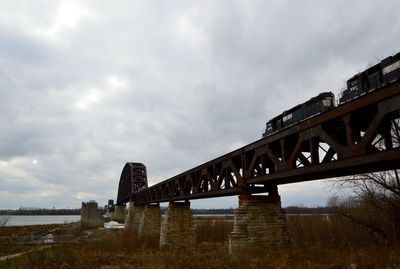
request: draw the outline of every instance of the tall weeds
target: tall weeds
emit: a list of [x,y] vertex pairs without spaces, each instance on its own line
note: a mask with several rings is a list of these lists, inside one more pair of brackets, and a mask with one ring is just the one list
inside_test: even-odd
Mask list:
[[399,249],[386,245],[367,230],[361,229],[347,220],[334,215],[326,216],[316,215],[300,216],[288,216],[287,224],[294,243],[290,248],[282,249],[270,249],[252,248],[246,249],[234,255],[228,254],[228,235],[232,230],[233,224],[232,220],[203,220],[197,222],[196,230],[198,243],[191,248],[161,251],[156,247],[149,247],[148,243],[139,241],[135,234],[119,231],[97,230],[86,240],[82,240],[79,244],[69,245],[59,245],[12,260],[0,262],[0,268],[97,268],[106,269],[129,268],[143,269],[154,268],[176,269],[219,268],[269,268],[273,269],[288,268],[298,269],[313,268],[400,268]]
[[[330,214],[332,215],[287,215],[287,226],[293,242],[300,246],[334,246],[338,247],[353,246],[369,246],[372,244],[384,244],[382,240],[368,229],[362,226],[355,224],[348,219],[338,215]],[[233,220],[199,220],[196,224],[196,243],[207,242],[227,242],[229,234],[233,231]]]
[[228,241],[228,235],[232,232],[233,228],[233,220],[199,220],[196,224],[196,243],[205,242],[224,242]]

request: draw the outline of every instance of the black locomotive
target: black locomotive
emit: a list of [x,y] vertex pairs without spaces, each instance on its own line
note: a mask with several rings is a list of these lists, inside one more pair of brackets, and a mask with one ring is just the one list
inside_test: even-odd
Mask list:
[[357,74],[351,78],[347,82],[347,87],[341,94],[339,101],[340,103],[344,103],[367,93],[399,79],[400,75],[400,53],[395,54],[397,55],[387,57],[379,63],[369,68],[364,71]]
[[[339,104],[342,104],[376,89],[400,79],[400,52],[384,59],[379,63],[355,75],[347,81],[347,88],[342,91],[339,100]],[[266,123],[266,127],[263,138],[283,129],[298,123],[311,117],[329,110],[335,107],[335,95],[331,92],[324,92],[302,104],[296,106],[291,109],[284,112]]]
[[302,104],[296,106],[284,112],[280,115],[272,119],[266,123],[266,129],[264,133],[263,132],[263,137],[267,136],[273,133],[290,126],[315,115],[326,111],[332,109],[335,105],[335,95],[331,92],[324,92]]

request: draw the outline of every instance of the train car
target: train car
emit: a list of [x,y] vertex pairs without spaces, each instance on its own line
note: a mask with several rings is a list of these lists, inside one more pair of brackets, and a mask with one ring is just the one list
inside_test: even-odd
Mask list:
[[347,81],[347,88],[341,92],[341,95],[339,99],[339,103],[344,103],[367,93],[399,79],[400,77],[400,53],[395,54],[397,55],[387,57],[379,63],[354,76]]
[[[368,93],[390,83],[400,80],[400,52],[381,61],[381,62],[355,75],[347,81],[347,86],[341,93],[339,99],[340,104],[344,103]],[[335,107],[335,101],[333,93],[329,92],[324,92],[302,104],[296,106],[286,111],[267,122],[263,138],[283,129],[298,123],[308,118],[331,109]]]
[[298,123],[306,119],[318,114],[334,108],[335,104],[335,98],[333,92],[323,92],[304,103],[296,106],[284,112],[280,115],[275,117],[266,123],[266,128],[263,137],[268,136],[278,131]]

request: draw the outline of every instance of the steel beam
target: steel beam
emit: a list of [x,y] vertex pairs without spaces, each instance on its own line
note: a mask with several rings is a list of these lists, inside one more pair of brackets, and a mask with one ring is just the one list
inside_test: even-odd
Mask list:
[[393,129],[400,119],[400,82],[395,82],[352,101],[339,106],[332,110],[315,116],[288,128],[205,163],[155,185],[129,194],[120,197],[123,201],[133,199],[137,204],[216,197],[268,191],[273,185],[290,183],[335,177],[400,168],[400,148],[397,140],[392,138]]

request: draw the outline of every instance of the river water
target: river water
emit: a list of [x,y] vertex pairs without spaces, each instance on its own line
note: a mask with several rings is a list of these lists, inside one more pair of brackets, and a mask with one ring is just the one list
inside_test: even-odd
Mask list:
[[80,219],[80,215],[13,215],[7,216],[1,215],[0,220],[6,217],[9,218],[5,226],[21,226],[30,225],[51,224],[61,224],[79,221]]
[[[80,219],[80,215],[7,215],[9,216],[0,215],[0,223],[2,222],[1,220],[6,217],[9,218],[5,226],[20,226],[31,225],[52,224],[61,224],[79,221]],[[210,218],[215,219],[233,219],[233,215],[225,214],[218,215],[208,214],[194,214],[193,216],[195,220],[210,219]]]

